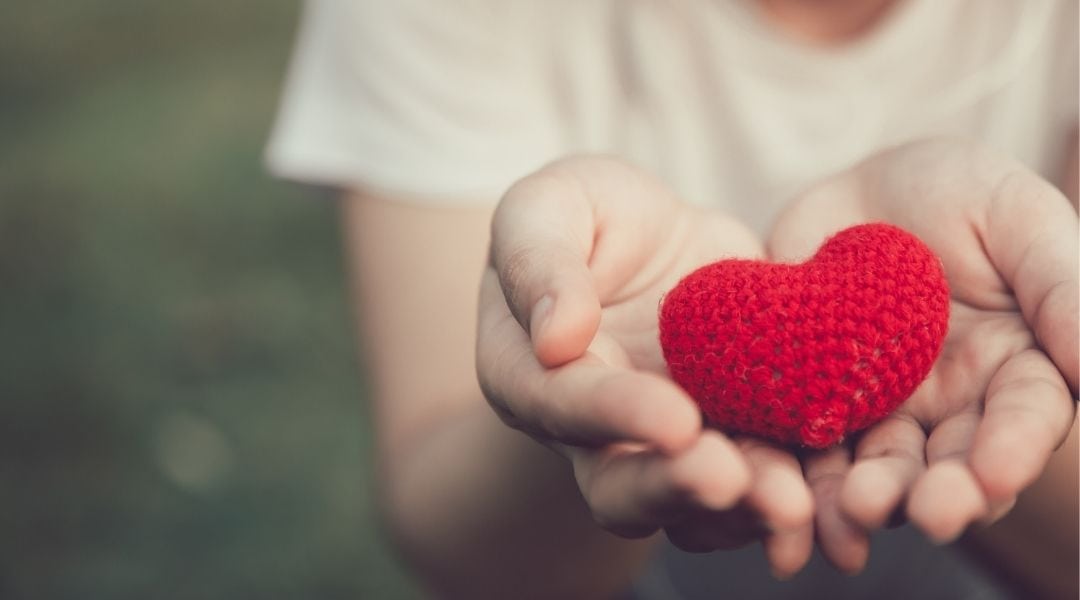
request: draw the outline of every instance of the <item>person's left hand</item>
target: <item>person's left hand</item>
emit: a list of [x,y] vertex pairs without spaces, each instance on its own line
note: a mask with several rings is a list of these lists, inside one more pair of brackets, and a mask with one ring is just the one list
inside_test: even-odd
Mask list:
[[952,297],[949,330],[939,359],[926,380],[897,411],[846,445],[805,456],[804,469],[815,494],[817,539],[824,553],[841,571],[858,572],[868,557],[868,533],[904,514],[934,541],[942,543],[956,538],[971,522],[989,522],[1008,512],[1019,493],[1039,476],[1053,450],[1064,440],[1073,421],[1078,380],[1078,215],[1058,190],[1021,165],[964,142],[949,140],[910,144],[882,153],[804,194],[779,218],[768,243],[773,260],[804,260],[830,235],[857,222],[884,221],[903,227],[919,237],[941,257]]

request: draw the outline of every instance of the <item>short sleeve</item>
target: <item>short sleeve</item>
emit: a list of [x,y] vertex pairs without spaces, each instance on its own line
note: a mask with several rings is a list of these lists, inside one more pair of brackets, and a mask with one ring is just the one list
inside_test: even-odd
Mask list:
[[280,107],[266,151],[267,167],[278,177],[343,188],[362,187],[440,202],[492,202],[515,180],[559,154],[558,126],[547,91],[533,59],[536,37],[518,3],[499,0],[393,0],[307,0]]

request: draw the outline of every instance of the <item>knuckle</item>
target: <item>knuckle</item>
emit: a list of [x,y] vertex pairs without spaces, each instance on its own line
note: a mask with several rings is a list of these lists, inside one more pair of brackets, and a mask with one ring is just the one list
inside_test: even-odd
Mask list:
[[[1049,365],[1047,359],[1041,350],[1027,349],[1018,354],[1006,366],[1002,373],[987,391],[987,396],[992,396],[1015,393],[1027,397],[1037,398],[1059,396],[1067,398],[1069,394],[1065,384],[1057,371]],[[1017,406],[1034,408],[1038,403],[1018,403]]]
[[545,433],[547,423],[543,411],[538,408],[539,401],[536,397],[529,377],[520,375],[519,365],[528,349],[505,348],[499,351],[490,353],[484,356],[484,360],[478,361],[477,372],[477,380],[482,394],[489,405],[502,422],[509,427],[542,438],[548,437]]
[[844,480],[844,473],[836,471],[822,471],[815,473],[810,473],[807,477],[807,482],[812,489],[818,494],[826,494],[831,495],[837,493],[842,485]]
[[925,454],[921,447],[917,450],[911,447],[897,444],[893,444],[874,449],[860,456],[859,460],[887,459],[891,460],[894,464],[898,463],[906,470],[913,470],[918,468],[925,464]]

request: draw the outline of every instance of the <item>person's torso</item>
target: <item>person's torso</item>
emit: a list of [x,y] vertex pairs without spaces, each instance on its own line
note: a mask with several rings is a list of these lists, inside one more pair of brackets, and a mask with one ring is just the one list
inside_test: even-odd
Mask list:
[[568,151],[605,152],[627,157],[656,172],[689,202],[720,207],[746,220],[756,231],[765,232],[776,213],[800,188],[889,146],[924,137],[947,135],[971,137],[1009,154],[1049,178],[1057,175],[1069,130],[1076,125],[1076,4],[1043,0],[1009,2],[910,0],[899,3],[867,36],[835,49],[816,48],[786,39],[753,12],[753,3],[741,0],[652,2],[602,0],[547,6],[529,17],[536,40],[530,66],[545,74],[553,95],[550,108],[560,125],[558,145]]

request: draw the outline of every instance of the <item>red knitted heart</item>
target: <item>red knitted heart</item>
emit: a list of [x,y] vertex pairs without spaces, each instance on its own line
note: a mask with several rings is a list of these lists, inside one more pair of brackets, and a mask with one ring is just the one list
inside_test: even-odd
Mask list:
[[877,223],[851,227],[833,236],[805,263],[792,265],[743,260],[725,260],[703,267],[684,278],[664,299],[660,313],[660,340],[671,376],[698,402],[708,422],[724,430],[756,435],[783,443],[825,448],[883,418],[909,397],[929,372],[942,347],[949,317],[949,292],[940,261],[918,238],[895,226]]

